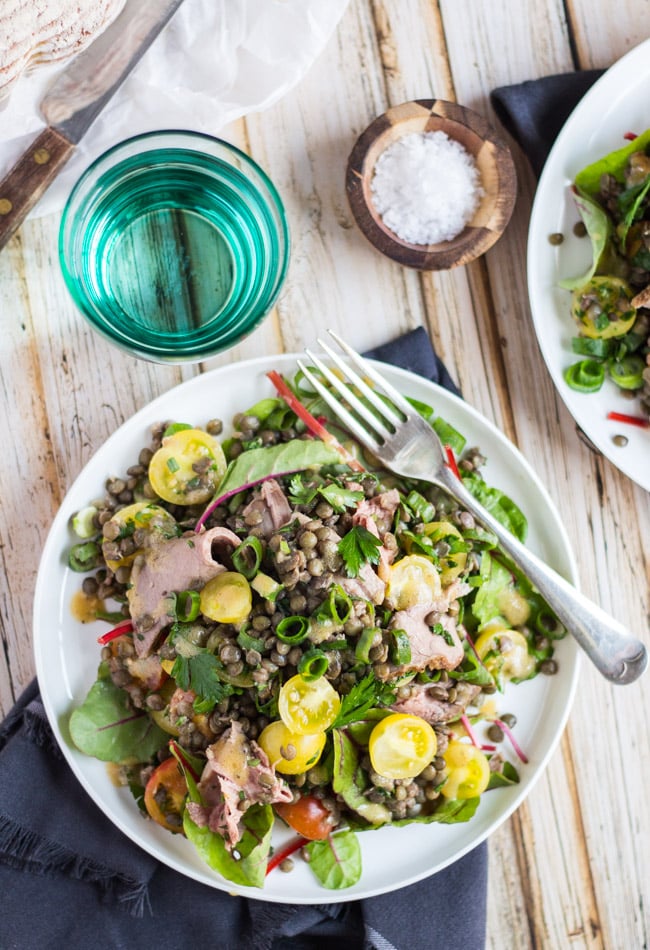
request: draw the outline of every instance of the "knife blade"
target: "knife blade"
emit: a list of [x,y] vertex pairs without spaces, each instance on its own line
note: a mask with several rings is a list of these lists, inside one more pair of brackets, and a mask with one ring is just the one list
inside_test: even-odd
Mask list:
[[58,76],[41,101],[39,110],[48,125],[33,141],[0,183],[0,249],[5,245],[72,155],[77,145],[99,114],[184,0],[128,0],[123,10],[108,28],[89,46],[75,57]]

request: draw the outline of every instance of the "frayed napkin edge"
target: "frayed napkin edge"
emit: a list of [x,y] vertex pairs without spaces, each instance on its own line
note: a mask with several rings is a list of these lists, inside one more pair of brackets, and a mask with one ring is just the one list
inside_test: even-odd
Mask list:
[[126,907],[131,916],[142,917],[150,907],[147,882],[138,881],[115,872],[107,867],[80,856],[58,844],[47,840],[5,816],[0,814],[0,862],[11,868],[45,876],[64,875],[98,886],[104,900],[115,900]]

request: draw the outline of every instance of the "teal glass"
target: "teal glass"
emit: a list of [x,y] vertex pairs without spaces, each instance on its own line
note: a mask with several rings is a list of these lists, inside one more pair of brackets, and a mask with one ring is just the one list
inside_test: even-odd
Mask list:
[[274,305],[286,276],[290,244],[284,207],[272,182],[257,164],[237,148],[221,140],[194,132],[166,131],[137,136],[115,146],[92,163],[73,188],[63,213],[59,238],[59,254],[64,278],[76,305],[97,331],[135,356],[159,362],[200,361],[233,346],[256,328]]

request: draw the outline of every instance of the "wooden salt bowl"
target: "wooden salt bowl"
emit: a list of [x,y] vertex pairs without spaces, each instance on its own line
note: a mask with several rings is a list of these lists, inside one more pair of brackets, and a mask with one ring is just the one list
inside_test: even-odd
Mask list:
[[[346,175],[346,189],[350,206],[358,226],[369,241],[383,254],[405,266],[425,270],[443,270],[466,264],[486,252],[500,237],[511,217],[517,194],[517,182],[515,168],[511,153],[504,141],[486,119],[469,109],[450,102],[439,100],[413,100],[392,108],[375,119],[359,137],[349,157]],[[371,186],[375,163],[382,152],[403,135],[411,133],[441,131],[461,144],[474,159],[479,171],[484,195],[473,218],[454,239],[431,245],[415,245],[402,240],[385,225],[373,205]]]

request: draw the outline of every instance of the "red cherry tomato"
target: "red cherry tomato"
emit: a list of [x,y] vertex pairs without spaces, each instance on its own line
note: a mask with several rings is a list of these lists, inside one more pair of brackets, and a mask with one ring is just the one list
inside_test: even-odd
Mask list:
[[188,792],[186,781],[175,758],[170,757],[155,769],[146,785],[144,796],[145,807],[150,817],[167,830],[178,833],[183,831],[182,818],[185,800]]
[[288,803],[279,803],[274,806],[276,813],[298,834],[310,840],[325,840],[333,830],[334,826],[332,814],[317,797],[306,795],[299,798],[296,802]]

